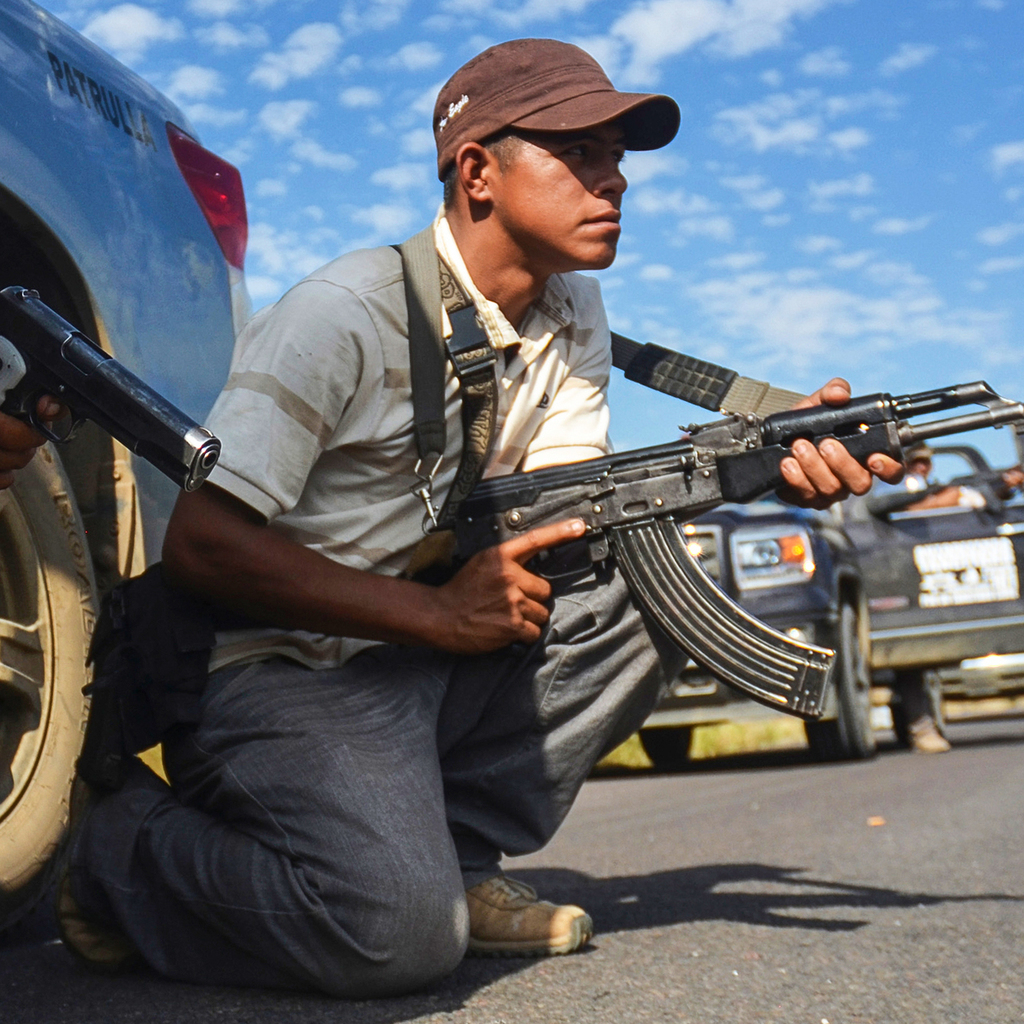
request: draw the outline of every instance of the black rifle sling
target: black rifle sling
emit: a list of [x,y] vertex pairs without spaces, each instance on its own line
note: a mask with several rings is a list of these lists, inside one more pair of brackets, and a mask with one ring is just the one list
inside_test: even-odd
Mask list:
[[703,408],[729,413],[754,413],[762,417],[790,408],[804,396],[754,379],[742,377],[735,371],[649,343],[643,344],[613,332],[611,336],[613,365],[623,371],[626,378]]
[[[476,318],[474,305],[464,296],[437,255],[432,225],[397,247],[402,257],[409,326],[410,363],[415,432],[419,461],[418,474],[424,485],[419,492],[436,527],[451,529],[459,506],[482,476],[493,442],[498,396],[495,372],[496,353]],[[457,473],[439,513],[434,506],[430,485],[444,451],[446,442],[444,407],[446,357],[451,360],[460,385],[463,438],[462,453]],[[441,304],[447,308],[453,332],[445,347],[441,326]]]

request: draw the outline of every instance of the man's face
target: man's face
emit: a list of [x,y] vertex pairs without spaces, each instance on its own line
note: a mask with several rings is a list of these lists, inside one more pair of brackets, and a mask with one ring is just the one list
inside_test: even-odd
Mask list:
[[908,467],[909,472],[926,478],[930,475],[932,467],[931,459],[927,457],[917,457],[910,461]]
[[570,271],[603,269],[613,262],[620,233],[620,205],[627,183],[619,167],[624,155],[622,130],[616,125],[607,125],[572,134],[529,134],[503,169],[497,169],[492,182],[493,211],[522,255],[524,263],[534,274],[548,275]]

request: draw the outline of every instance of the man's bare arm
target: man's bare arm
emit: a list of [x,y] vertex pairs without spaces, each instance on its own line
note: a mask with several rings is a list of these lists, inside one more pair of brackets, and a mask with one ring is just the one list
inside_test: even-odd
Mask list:
[[577,520],[545,526],[473,557],[446,585],[435,587],[346,567],[293,541],[265,524],[256,512],[221,489],[208,484],[195,492],[180,494],[169,524],[163,550],[164,568],[173,581],[224,606],[280,627],[436,648],[457,653],[478,653],[498,649],[514,642],[535,642],[549,617],[550,584],[522,566],[539,551],[582,534],[582,523]]

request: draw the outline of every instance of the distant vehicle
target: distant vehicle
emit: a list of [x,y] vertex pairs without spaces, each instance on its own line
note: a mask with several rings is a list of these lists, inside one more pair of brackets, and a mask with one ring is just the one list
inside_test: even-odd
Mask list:
[[[856,554],[834,513],[811,512],[771,501],[746,505],[725,505],[682,527],[692,551],[719,585],[747,610],[784,633],[837,651],[823,720],[805,723],[808,744],[818,758],[831,760],[871,757],[877,746],[871,720],[867,608]],[[752,701],[721,682],[691,661],[671,685],[640,731],[641,743],[657,770],[678,770],[686,766],[694,726],[777,718],[780,713]]]
[[[242,270],[247,236],[245,202],[237,170],[200,146],[183,112],[141,79],[30,0],[4,0],[0,10],[0,283],[37,289],[43,300],[193,418],[203,419],[227,376],[235,329],[249,312]],[[45,891],[53,875],[67,822],[67,797],[84,728],[86,655],[100,594],[156,558],[176,490],[163,476],[89,424],[68,446],[43,449],[10,490],[0,493],[0,929],[18,919]]]
[[[933,447],[936,481],[968,487],[977,496],[976,507],[961,506],[872,514],[867,498],[852,498],[844,503],[845,530],[858,551],[870,618],[871,665],[875,683],[883,685],[897,680],[893,674],[920,676],[927,686],[935,718],[942,725],[942,697],[966,699],[1024,694],[1024,597],[1021,592],[1021,566],[1024,561],[1024,500],[1018,492],[1007,499],[1001,498],[1002,472],[992,470],[984,456],[970,444]],[[898,700],[898,684],[891,706],[894,732],[901,743],[908,744],[908,723]]]

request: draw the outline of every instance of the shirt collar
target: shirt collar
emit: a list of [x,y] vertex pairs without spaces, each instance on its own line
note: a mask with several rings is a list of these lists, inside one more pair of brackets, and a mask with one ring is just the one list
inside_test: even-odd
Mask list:
[[[571,313],[568,301],[569,291],[561,275],[553,275],[546,284],[544,290],[527,311],[523,319],[520,333],[513,328],[496,303],[486,298],[475,285],[462,257],[447,220],[442,206],[434,221],[435,246],[440,257],[449,268],[458,285],[473,301],[480,321],[492,345],[499,350],[514,345],[519,346],[519,356],[527,363],[532,362],[547,346],[554,334],[571,322]],[[445,313],[445,332],[450,335],[451,330]]]

